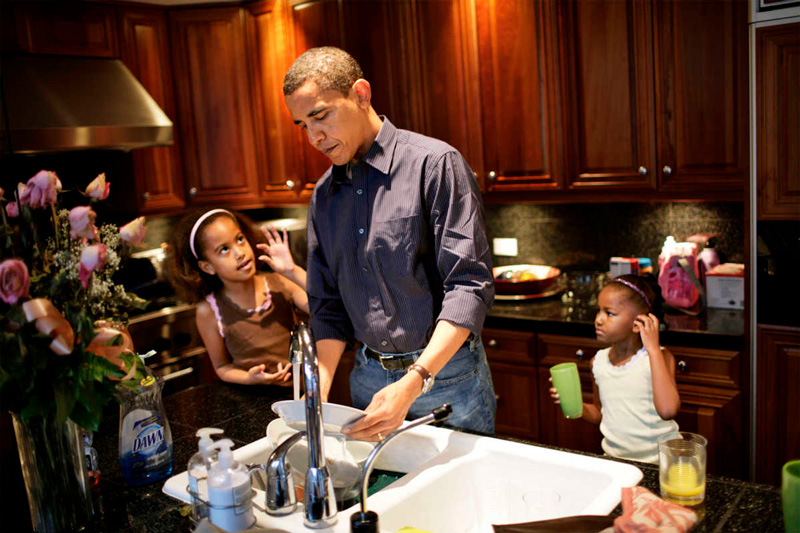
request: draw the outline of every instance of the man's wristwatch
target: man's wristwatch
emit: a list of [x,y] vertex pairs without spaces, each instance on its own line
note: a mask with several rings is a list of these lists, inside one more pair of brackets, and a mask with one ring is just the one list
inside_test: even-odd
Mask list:
[[407,372],[415,371],[422,377],[423,381],[422,390],[422,395],[430,391],[434,384],[434,378],[429,371],[422,366],[418,364],[413,364],[408,367]]

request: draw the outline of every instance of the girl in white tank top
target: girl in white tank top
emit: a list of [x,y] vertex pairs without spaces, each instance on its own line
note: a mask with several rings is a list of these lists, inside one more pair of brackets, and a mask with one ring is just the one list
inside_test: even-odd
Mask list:
[[[673,419],[681,406],[675,379],[675,360],[671,353],[659,345],[659,320],[661,296],[658,287],[637,276],[626,275],[615,278],[598,295],[598,311],[595,321],[597,339],[611,346],[597,352],[592,361],[592,371],[594,395],[593,402],[584,404],[583,419],[599,425],[603,438],[602,447],[607,455],[658,464],[657,443],[660,437],[678,432],[678,425]],[[550,388],[551,396],[558,400],[557,388]]]

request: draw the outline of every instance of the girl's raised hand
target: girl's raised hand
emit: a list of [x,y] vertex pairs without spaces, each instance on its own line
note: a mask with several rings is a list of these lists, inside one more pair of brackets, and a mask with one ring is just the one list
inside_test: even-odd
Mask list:
[[651,313],[645,315],[638,315],[634,321],[634,324],[638,326],[643,345],[649,354],[650,353],[660,352],[659,331],[659,322],[655,315]]
[[264,234],[267,240],[267,244],[258,244],[257,248],[265,253],[257,258],[266,263],[275,272],[284,275],[290,274],[293,270],[295,266],[288,244],[287,230],[284,227],[282,237],[272,225],[268,229],[264,229]]
[[273,373],[266,373],[265,370],[266,366],[262,364],[251,367],[248,371],[251,384],[276,385],[285,385],[291,380],[292,376],[289,372],[291,368],[291,364],[278,363],[277,371]]

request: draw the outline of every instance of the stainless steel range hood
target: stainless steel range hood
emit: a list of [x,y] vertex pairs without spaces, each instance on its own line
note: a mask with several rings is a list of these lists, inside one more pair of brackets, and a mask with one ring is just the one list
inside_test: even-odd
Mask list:
[[61,56],[5,54],[2,58],[0,72],[5,120],[6,150],[16,153],[30,153],[88,149],[128,149],[173,144],[173,124],[144,88],[120,60]]

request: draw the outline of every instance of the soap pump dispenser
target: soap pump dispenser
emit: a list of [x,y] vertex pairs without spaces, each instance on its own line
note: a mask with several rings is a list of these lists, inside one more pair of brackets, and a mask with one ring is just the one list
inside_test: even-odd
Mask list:
[[200,437],[198,443],[198,451],[190,459],[187,469],[189,481],[189,492],[191,497],[193,512],[193,517],[196,523],[208,516],[208,492],[207,479],[212,462],[217,460],[218,451],[210,447],[215,443],[210,436],[217,434],[222,434],[224,430],[216,428],[202,428],[197,431],[196,436]]
[[209,448],[219,450],[218,459],[210,468],[208,478],[209,508],[209,518],[212,524],[227,531],[241,531],[252,527],[255,523],[255,518],[253,510],[251,482],[249,471],[245,466],[234,460],[231,449],[233,442],[229,439],[223,439],[209,446]]

